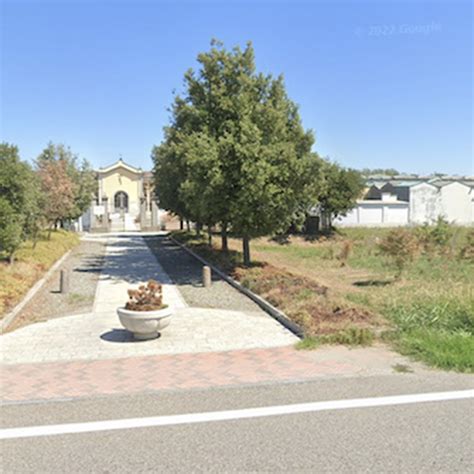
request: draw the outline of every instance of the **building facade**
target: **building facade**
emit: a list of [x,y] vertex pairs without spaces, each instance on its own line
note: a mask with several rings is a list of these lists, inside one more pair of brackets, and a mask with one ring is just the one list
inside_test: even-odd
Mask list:
[[133,167],[121,159],[106,168],[100,168],[97,172],[97,193],[88,211],[82,218],[80,224],[81,230],[94,231],[134,231],[160,228],[160,219],[163,213],[159,208],[154,189],[152,173],[144,171],[140,168]]
[[334,225],[343,226],[394,226],[415,225],[434,222],[438,217],[442,217],[454,224],[467,226],[474,225],[474,177],[431,177],[397,176],[390,177],[380,176],[374,176],[367,179],[367,187],[362,198],[357,201],[357,205],[345,216],[339,217],[334,220]]

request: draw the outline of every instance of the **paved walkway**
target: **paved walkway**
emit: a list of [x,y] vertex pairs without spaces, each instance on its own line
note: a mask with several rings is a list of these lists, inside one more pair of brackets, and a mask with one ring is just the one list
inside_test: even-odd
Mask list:
[[[120,234],[109,237],[104,265],[98,284],[93,311],[89,313],[64,317],[30,325],[2,336],[2,360],[4,364],[10,364],[121,358],[163,354],[190,353],[272,347],[290,345],[297,341],[296,337],[268,315],[252,304],[242,311],[213,308],[192,308],[187,305],[178,289],[158,262],[139,234]],[[127,290],[151,278],[157,279],[163,283],[164,300],[174,309],[172,324],[164,330],[160,338],[154,340],[138,342],[132,340],[131,334],[122,328],[116,314],[116,308],[123,305],[127,298]],[[239,298],[248,299],[238,293]],[[238,292],[229,286],[234,293]]]
[[[323,377],[335,377],[361,375],[381,375],[394,373],[394,365],[407,362],[403,357],[381,347],[351,349],[341,346],[329,346],[319,351],[298,351],[289,346],[276,348],[189,354],[152,356],[110,360],[81,361],[34,364],[20,364],[7,366],[1,371],[2,402],[15,402],[88,397],[102,395],[120,395],[152,391],[190,389],[276,382],[305,381]],[[410,364],[418,372],[426,370],[416,364]]]

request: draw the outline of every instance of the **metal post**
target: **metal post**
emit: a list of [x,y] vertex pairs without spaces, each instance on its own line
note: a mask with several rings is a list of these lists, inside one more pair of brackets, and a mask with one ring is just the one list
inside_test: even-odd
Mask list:
[[60,293],[65,294],[69,292],[69,275],[68,271],[64,270],[60,270]]
[[211,287],[211,270],[209,266],[203,266],[203,270],[202,274],[203,278],[203,285],[206,289],[207,288]]

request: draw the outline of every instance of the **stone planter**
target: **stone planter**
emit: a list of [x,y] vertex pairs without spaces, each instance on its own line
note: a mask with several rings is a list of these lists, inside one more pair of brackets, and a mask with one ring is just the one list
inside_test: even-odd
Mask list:
[[167,327],[170,323],[172,314],[170,306],[160,310],[152,311],[135,311],[126,309],[121,307],[117,309],[117,313],[122,324],[127,330],[133,333],[135,339],[140,340],[145,340],[157,338],[160,331]]

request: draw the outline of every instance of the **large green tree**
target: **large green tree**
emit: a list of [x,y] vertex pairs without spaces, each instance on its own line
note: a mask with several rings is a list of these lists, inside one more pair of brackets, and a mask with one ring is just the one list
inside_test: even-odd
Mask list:
[[0,207],[1,232],[0,239],[0,251],[6,253],[12,261],[14,252],[26,237],[36,237],[37,230],[41,224],[42,209],[43,201],[37,176],[29,164],[21,160],[16,146],[6,143],[0,143],[0,195],[2,200]]
[[162,204],[169,202],[168,191],[165,184],[167,171],[174,188],[170,195],[174,197],[171,209],[176,212],[176,205],[181,203],[193,220],[211,225],[219,223],[223,234],[223,248],[226,247],[227,228],[243,238],[244,264],[250,264],[249,242],[251,238],[279,231],[289,225],[297,212],[316,201],[321,190],[321,160],[310,152],[314,140],[312,132],[303,129],[296,105],[288,98],[282,77],[276,78],[256,72],[253,47],[249,42],[244,50],[237,47],[229,51],[217,42],[213,42],[210,51],[198,55],[199,71],[189,70],[185,76],[185,94],[176,99],[172,112],[172,123],[166,130],[164,143],[154,151],[157,191]]

